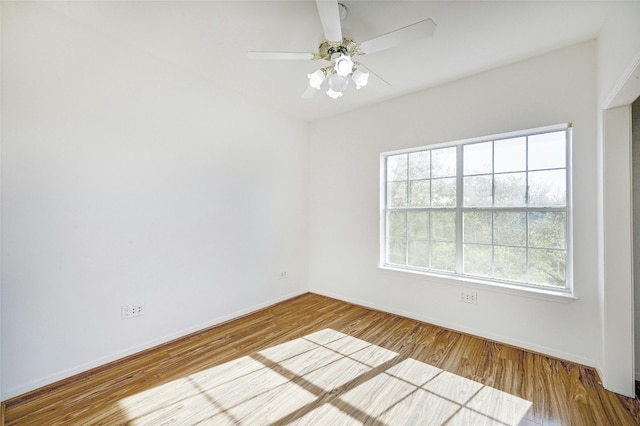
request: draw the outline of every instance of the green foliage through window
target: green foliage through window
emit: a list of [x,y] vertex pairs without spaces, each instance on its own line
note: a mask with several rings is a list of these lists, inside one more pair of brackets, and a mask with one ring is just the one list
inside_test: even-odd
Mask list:
[[386,266],[421,271],[441,272],[517,284],[568,290],[570,286],[568,277],[570,244],[569,234],[569,158],[572,128],[565,125],[507,135],[382,155],[384,224],[383,231],[382,263]]

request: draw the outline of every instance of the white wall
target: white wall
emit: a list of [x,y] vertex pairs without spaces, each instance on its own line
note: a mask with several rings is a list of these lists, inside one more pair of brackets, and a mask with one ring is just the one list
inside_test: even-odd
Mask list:
[[[310,288],[316,292],[401,314],[593,366],[598,363],[600,342],[596,269],[597,250],[596,215],[596,63],[595,42],[589,42],[355,112],[314,123],[310,126]],[[458,301],[460,286],[457,281],[386,272],[378,268],[379,238],[379,153],[388,151],[555,124],[573,121],[574,129],[574,273],[577,302],[561,303],[478,287],[478,305],[463,304]]]
[[635,380],[640,380],[640,347],[640,97],[632,105],[632,200],[633,216],[632,220],[633,226],[633,269],[634,291],[634,325],[634,332],[635,372],[634,376]]
[[[640,81],[628,78],[637,71],[640,64],[640,1],[619,1],[611,2],[611,7],[598,37],[598,100],[601,108],[609,108],[631,104],[637,96],[637,92],[640,88]],[[634,87],[629,87],[628,83],[633,83]]]
[[[0,400],[2,400],[2,329],[1,325],[2,311],[2,293],[1,289],[2,287],[1,282],[2,260],[2,256],[0,256]],[[1,170],[2,158],[1,153],[2,149],[1,145],[2,123],[2,104],[0,100],[0,187],[1,185]],[[2,213],[2,198],[0,195],[0,246],[1,244],[1,235]],[[2,7],[0,7],[0,47],[2,42]],[[2,60],[1,47],[0,50],[0,83],[2,80]],[[2,416],[1,412],[0,416]]]
[[628,396],[634,396],[633,335],[633,303],[632,210],[631,183],[631,112],[629,104],[603,111],[603,133],[606,137],[603,152],[603,184],[604,188],[603,241],[604,250],[603,269],[604,282],[603,339],[603,384],[606,388]]
[[[2,400],[150,346],[306,291],[307,266],[307,125],[254,105],[191,74],[33,3],[2,3]],[[121,305],[134,302],[145,303],[146,315],[134,319],[120,320]],[[288,279],[278,280],[278,271],[288,271]]]
[[[632,249],[629,238],[632,233],[631,222],[627,220],[631,213],[631,187],[629,154],[631,149],[630,126],[630,103],[640,95],[640,1],[628,2],[612,2],[611,8],[597,40],[598,108],[598,232],[599,238],[598,271],[602,342],[600,346],[602,363],[600,367],[603,383],[607,389],[629,396],[635,396],[634,378],[633,311]],[[619,111],[610,111],[605,109],[623,107]]]

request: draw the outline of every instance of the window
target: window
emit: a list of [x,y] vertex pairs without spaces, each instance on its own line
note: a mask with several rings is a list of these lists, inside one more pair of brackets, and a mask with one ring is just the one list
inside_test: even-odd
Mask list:
[[562,125],[399,152],[381,154],[382,198],[381,263],[383,267],[419,272],[434,272],[500,283],[570,292],[570,171],[571,125]]

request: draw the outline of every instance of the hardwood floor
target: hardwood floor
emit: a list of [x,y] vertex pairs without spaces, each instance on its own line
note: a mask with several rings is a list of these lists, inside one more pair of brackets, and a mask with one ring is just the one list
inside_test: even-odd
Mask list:
[[200,332],[7,401],[4,412],[6,425],[121,425],[271,424],[472,425],[640,425],[640,401],[619,396],[603,389],[593,369],[455,332],[417,321],[368,309],[313,294],[306,294],[228,323]]

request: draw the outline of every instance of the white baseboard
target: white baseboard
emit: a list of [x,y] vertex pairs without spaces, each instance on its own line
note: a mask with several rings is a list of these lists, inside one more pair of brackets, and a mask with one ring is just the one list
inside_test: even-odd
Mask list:
[[452,323],[435,318],[387,306],[381,305],[357,298],[352,298],[341,295],[323,291],[311,288],[310,292],[377,310],[394,314],[428,323],[445,328],[506,344],[515,347],[546,355],[556,358],[573,362],[586,366],[594,368],[596,364],[595,360],[588,359],[577,355],[556,350],[552,348],[539,345],[529,342],[511,338],[487,331]]
[[308,289],[304,289],[285,296],[270,300],[214,319],[179,331],[144,343],[113,354],[96,359],[73,368],[69,369],[41,378],[20,386],[7,390],[2,395],[1,401],[4,401],[73,376],[87,371],[117,360],[137,353],[188,335],[223,323],[260,310],[283,301],[308,293]]

